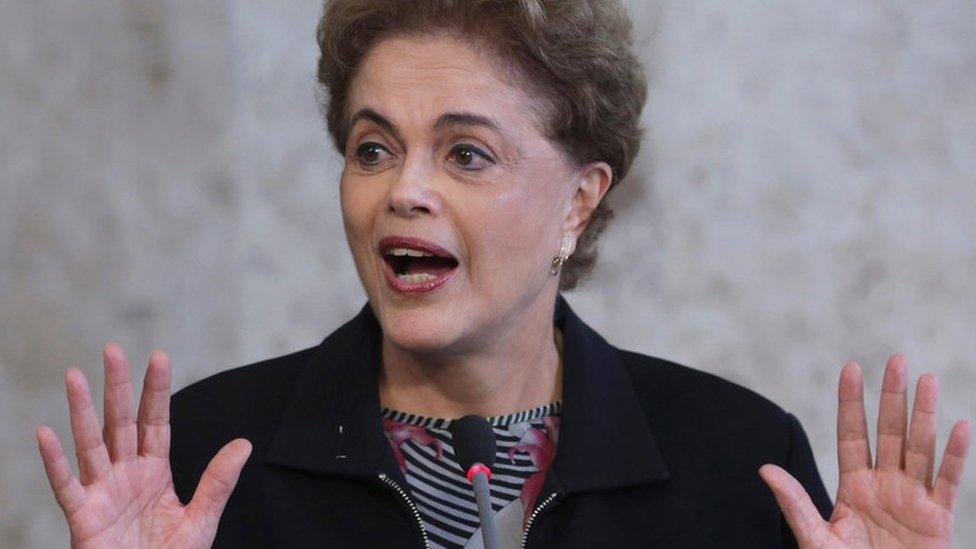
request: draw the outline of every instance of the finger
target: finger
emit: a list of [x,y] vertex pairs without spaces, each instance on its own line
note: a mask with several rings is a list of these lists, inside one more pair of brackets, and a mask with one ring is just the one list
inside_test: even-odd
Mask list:
[[67,517],[82,505],[86,497],[86,493],[84,488],[72,472],[69,461],[63,450],[59,440],[55,432],[47,426],[39,426],[35,432],[39,449],[47,476],[57,501]]
[[106,476],[111,468],[111,463],[101,435],[101,430],[87,381],[82,371],[76,368],[70,368],[66,373],[66,384],[71,426],[75,444],[75,449],[78,460],[79,476],[81,484],[86,486]]
[[971,438],[971,424],[967,421],[959,421],[954,426],[946,445],[938,475],[934,487],[934,499],[949,510],[953,509],[958,491]]
[[138,415],[138,451],[140,455],[157,457],[168,459],[169,455],[170,437],[169,409],[170,403],[171,368],[169,359],[163,351],[155,350],[151,357],[145,374]]
[[793,533],[800,546],[820,546],[828,535],[827,524],[823,519],[804,488],[793,476],[781,467],[771,464],[766,464],[759,468],[759,474],[771,490]]
[[252,450],[252,445],[248,440],[241,438],[233,440],[224,446],[212,459],[205,470],[190,502],[187,507],[187,513],[197,521],[203,523],[212,521],[216,524],[239,478],[240,473]]
[[127,361],[122,348],[116,344],[109,343],[103,348],[103,361],[105,372],[105,386],[104,397],[105,425],[103,429],[103,436],[112,462],[124,461],[135,457],[137,449],[137,431],[133,409],[133,387]]
[[936,421],[935,414],[938,391],[938,380],[933,374],[924,374],[918,379],[915,396],[905,455],[905,471],[912,478],[931,486],[934,463],[936,431]]
[[888,359],[884,375],[877,428],[877,465],[879,469],[899,470],[903,467],[907,412],[906,384],[907,368],[905,357],[899,355],[894,355]]
[[848,362],[841,371],[838,387],[838,411],[837,426],[839,471],[842,477],[847,474],[852,472],[871,468],[872,464],[865,413],[863,402],[863,382],[860,367],[856,362]]

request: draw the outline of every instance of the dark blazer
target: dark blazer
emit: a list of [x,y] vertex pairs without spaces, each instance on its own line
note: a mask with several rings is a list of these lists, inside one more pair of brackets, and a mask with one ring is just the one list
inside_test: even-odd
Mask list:
[[[716,376],[668,361],[615,348],[578,318],[560,295],[553,319],[564,333],[563,412],[556,454],[527,533],[528,547],[795,547],[795,541],[772,496],[756,470],[767,461],[785,467],[805,486],[824,518],[833,510],[802,427],[796,418],[762,396]],[[381,331],[368,303],[359,314],[315,347],[216,374],[181,390],[172,396],[172,465],[176,492],[184,503],[188,502],[207,463],[222,445],[236,437],[249,438],[254,448],[221,519],[215,543],[216,547],[423,547],[427,539],[381,425],[377,385]]]

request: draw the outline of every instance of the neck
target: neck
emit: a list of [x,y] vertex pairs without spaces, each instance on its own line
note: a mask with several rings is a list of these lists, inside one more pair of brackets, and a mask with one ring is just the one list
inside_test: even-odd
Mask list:
[[381,405],[401,411],[431,417],[454,418],[469,414],[488,416],[504,415],[540,406],[560,399],[562,391],[562,336],[553,326],[554,295],[551,299],[542,299],[516,318],[508,318],[493,329],[487,330],[492,336],[479,335],[479,345],[462,351],[431,353],[419,353],[397,346],[384,335],[382,345],[383,365],[379,382],[379,394]]

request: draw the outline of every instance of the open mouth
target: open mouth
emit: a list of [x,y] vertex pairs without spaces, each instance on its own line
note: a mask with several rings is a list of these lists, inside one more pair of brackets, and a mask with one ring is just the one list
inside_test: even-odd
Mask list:
[[389,237],[380,241],[380,252],[383,260],[387,266],[385,270],[387,279],[391,287],[398,292],[407,293],[425,292],[434,289],[450,279],[459,263],[449,252],[434,244],[423,240],[403,237]]
[[391,268],[395,276],[402,281],[415,284],[435,280],[453,270],[459,264],[454,258],[437,256],[428,253],[406,248],[393,248],[386,251],[383,255],[384,260]]

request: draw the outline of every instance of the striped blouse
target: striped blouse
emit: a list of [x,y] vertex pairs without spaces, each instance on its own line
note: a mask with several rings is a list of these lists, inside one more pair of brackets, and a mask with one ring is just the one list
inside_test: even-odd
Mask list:
[[[474,493],[456,460],[448,427],[452,420],[419,416],[381,407],[383,425],[394,454],[408,482],[411,497],[420,513],[432,547],[445,548],[480,547],[482,540]],[[517,413],[487,418],[496,435],[497,453],[490,483],[491,499],[501,547],[520,547],[524,529],[555,453],[561,408],[560,401],[549,404]]]

